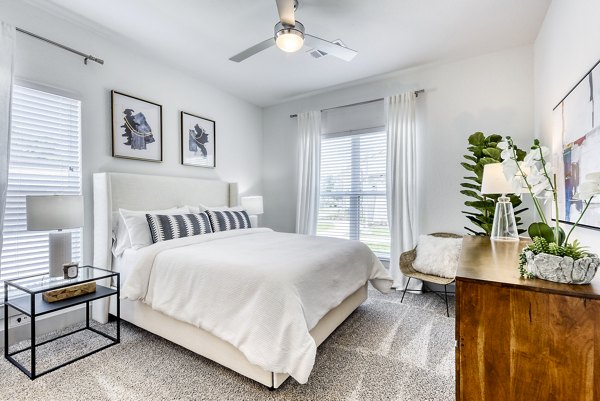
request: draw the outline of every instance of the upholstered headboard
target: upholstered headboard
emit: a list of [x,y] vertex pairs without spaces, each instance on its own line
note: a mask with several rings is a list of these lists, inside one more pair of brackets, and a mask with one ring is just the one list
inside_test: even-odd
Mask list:
[[177,177],[144,175],[120,173],[96,173],[93,177],[94,219],[94,243],[93,262],[95,266],[107,269],[112,269],[112,219],[113,213],[121,208],[133,210],[148,210],[169,208],[174,206],[193,205],[220,206],[225,205],[238,206],[238,191],[236,183],[228,183],[220,181]]

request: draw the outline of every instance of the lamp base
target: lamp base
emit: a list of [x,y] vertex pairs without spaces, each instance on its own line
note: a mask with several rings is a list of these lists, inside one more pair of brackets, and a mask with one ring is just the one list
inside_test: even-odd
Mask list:
[[63,231],[49,232],[49,273],[50,277],[64,277],[63,265],[72,261],[72,237],[71,232]]
[[513,207],[509,197],[503,196],[499,197],[496,205],[492,229],[491,240],[496,241],[519,241],[519,238]]

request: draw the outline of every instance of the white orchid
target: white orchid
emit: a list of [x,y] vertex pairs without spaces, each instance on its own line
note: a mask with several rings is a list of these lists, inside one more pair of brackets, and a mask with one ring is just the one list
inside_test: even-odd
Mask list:
[[514,194],[519,195],[521,195],[523,188],[526,187],[523,177],[519,175],[516,175],[510,182],[513,189]]
[[543,172],[543,170],[539,170],[539,169],[533,166],[532,165],[529,172],[526,177],[530,185],[535,185],[547,180]]
[[525,165],[531,167],[536,165],[536,160],[534,159],[535,155],[533,152],[529,152],[525,157],[523,163]]
[[518,164],[513,161],[512,159],[508,158],[504,158],[504,161],[502,162],[503,170],[504,175],[507,180],[507,181],[511,182],[513,181],[515,177],[519,175],[519,168]]
[[505,161],[509,160],[513,157],[513,153],[512,148],[509,143],[506,139],[504,139],[498,143],[497,146],[498,149],[502,150],[500,157]]
[[[535,148],[525,158],[523,162],[516,162],[514,156],[503,160],[503,169],[505,176],[519,195],[522,187],[528,188],[534,197],[542,199],[547,199],[552,197],[552,183],[549,178],[549,174],[553,173],[551,163],[545,161],[547,151],[541,148]],[[515,154],[511,146],[506,150]],[[541,161],[544,160],[545,164]]]
[[541,199],[551,199],[552,197],[552,189],[550,185],[546,180],[546,182],[542,181],[537,184],[533,185],[532,186],[531,191],[533,195],[534,196]]
[[556,199],[556,190],[549,175],[553,175],[551,163],[547,162],[547,158],[550,154],[550,149],[544,146],[540,146],[539,140],[535,140],[532,149],[525,157],[523,162],[518,162],[517,149],[510,137],[508,137],[497,145],[502,150],[501,154],[504,173],[507,179],[515,190],[515,193],[520,194],[523,187],[527,188],[532,196],[534,205],[543,222],[547,222],[540,200]]
[[587,174],[586,179],[590,179],[588,177],[594,174],[598,174],[598,180],[593,180],[587,181],[579,185],[577,193],[574,195],[574,199],[586,201],[590,200],[595,196],[600,194],[600,173]]
[[502,150],[506,150],[507,149],[511,146],[506,138],[504,138],[499,142],[497,144],[497,148]]
[[600,195],[600,172],[594,172],[586,175],[586,181],[579,185],[577,193],[574,194],[573,199],[580,200],[584,202],[584,207],[579,216],[577,220],[573,225],[566,237],[565,242],[567,242],[571,234],[575,228],[579,223],[589,207],[593,203],[594,197]]

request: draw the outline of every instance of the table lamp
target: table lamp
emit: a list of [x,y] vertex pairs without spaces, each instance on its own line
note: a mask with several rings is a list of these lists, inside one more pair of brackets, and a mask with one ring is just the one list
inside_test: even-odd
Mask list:
[[52,195],[48,196],[26,196],[27,226],[27,231],[43,231],[58,230],[49,232],[49,273],[50,277],[63,277],[63,265],[72,262],[72,236],[70,231],[61,231],[64,229],[70,229],[82,227],[84,219],[83,204],[83,196],[77,195]]
[[481,191],[482,195],[501,194],[496,203],[494,218],[491,235],[492,241],[518,241],[519,239],[513,207],[509,197],[505,194],[510,194],[515,192],[512,186],[507,180],[503,172],[503,167],[501,163],[493,163],[484,165]]
[[248,214],[250,218],[251,226],[256,228],[258,225],[258,215],[262,214],[264,213],[263,204],[263,196],[247,196],[245,197],[241,197],[241,204]]

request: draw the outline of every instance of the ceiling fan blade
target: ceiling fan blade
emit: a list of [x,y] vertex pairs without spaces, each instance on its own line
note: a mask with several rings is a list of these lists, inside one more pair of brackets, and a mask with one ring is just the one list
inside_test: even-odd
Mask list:
[[358,53],[354,50],[328,41],[308,34],[304,34],[305,41],[305,45],[312,48],[320,50],[326,53],[344,60],[347,61],[351,61]]
[[277,7],[280,20],[282,24],[290,26],[295,26],[294,5],[294,0],[276,0]]
[[236,62],[240,62],[268,48],[275,45],[275,41],[272,37],[251,47],[233,56],[229,60]]

